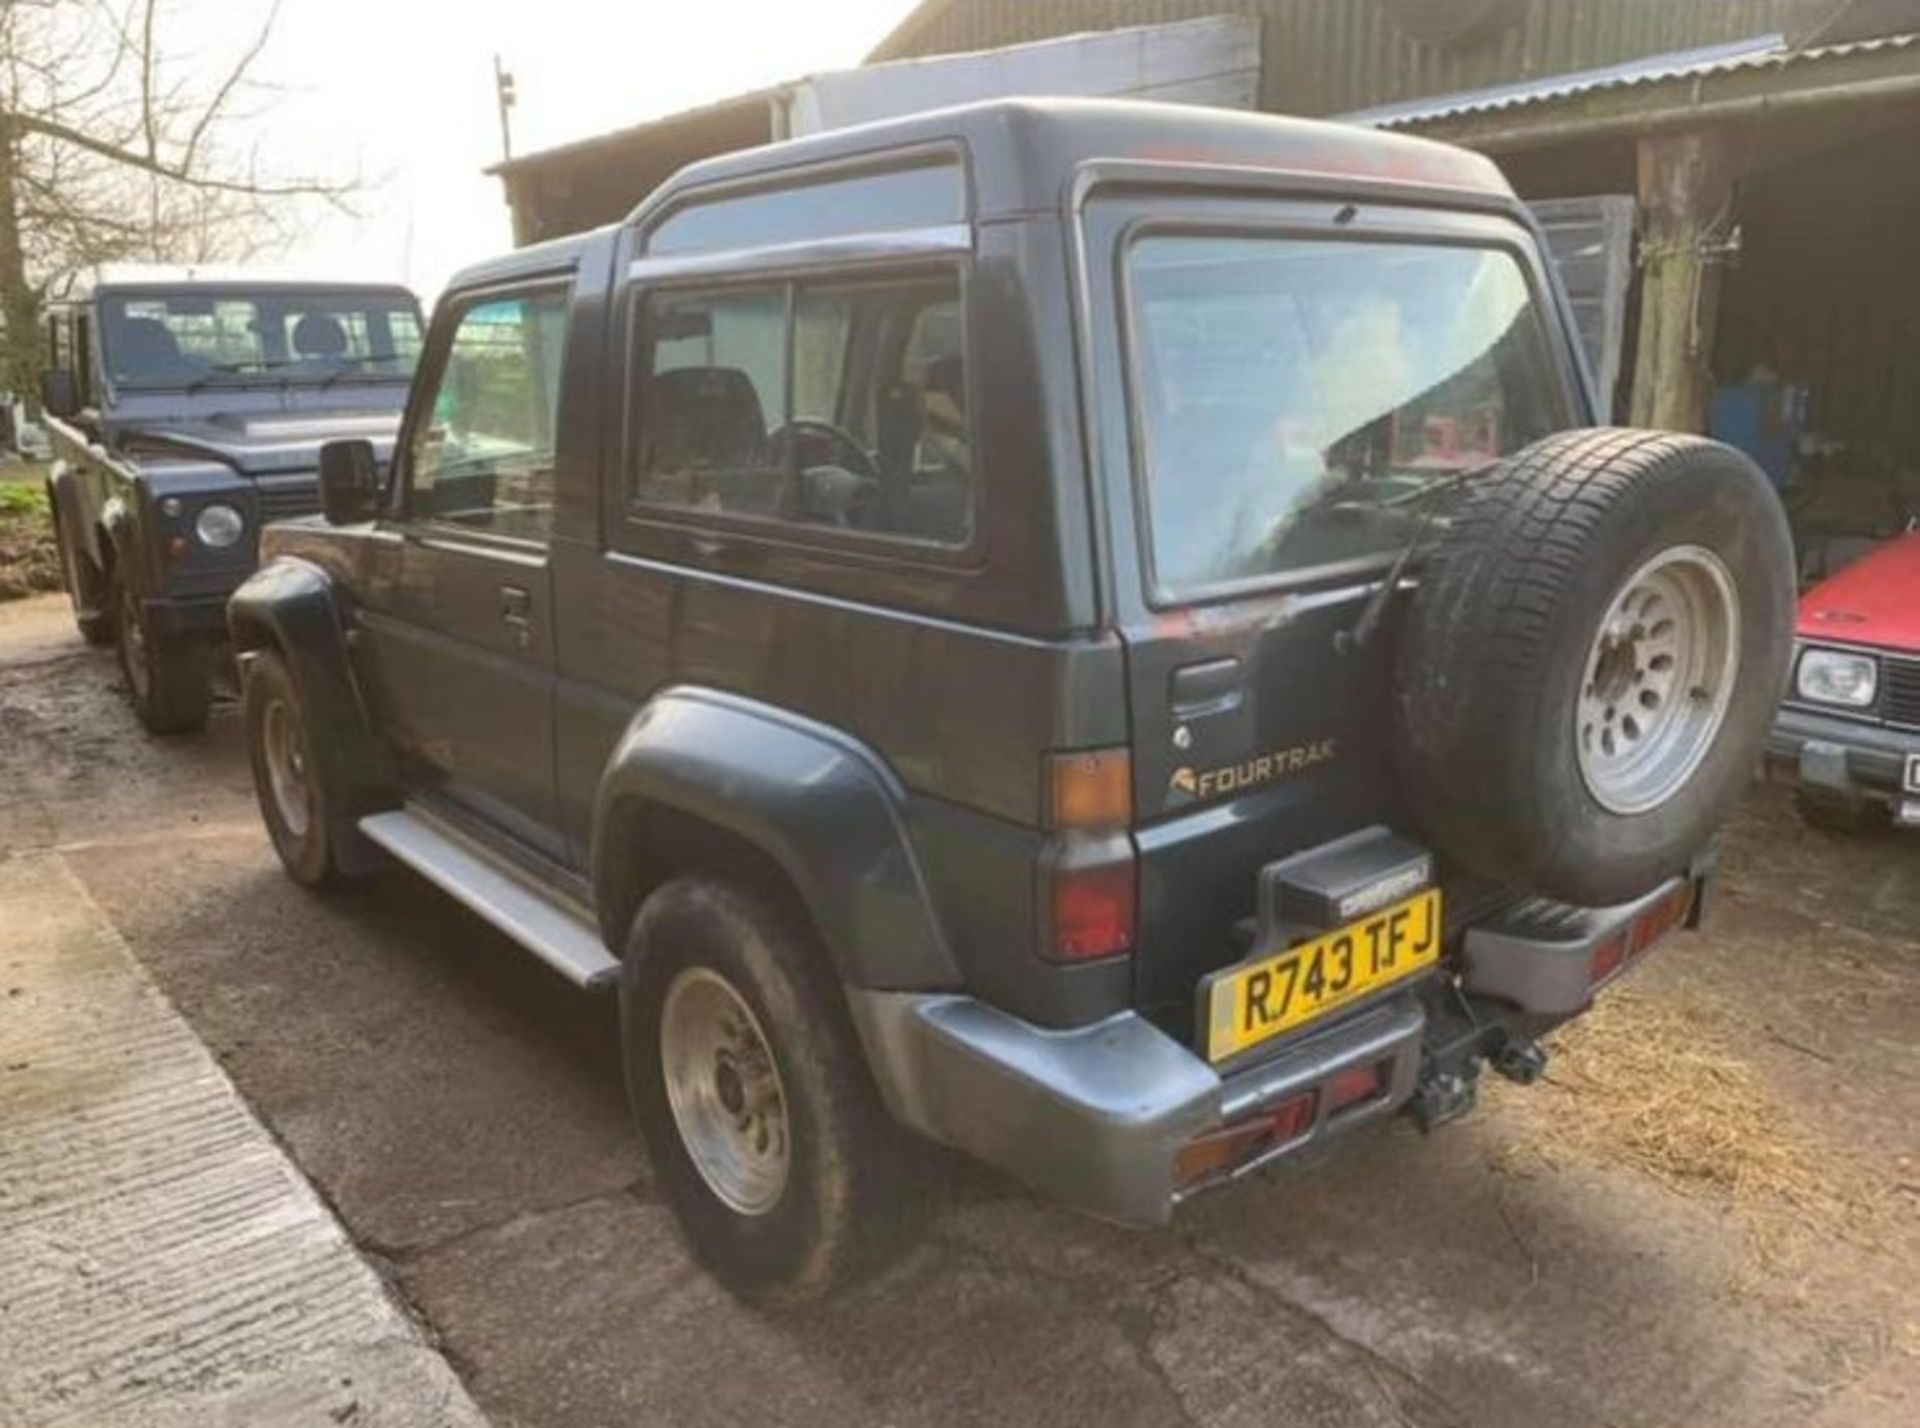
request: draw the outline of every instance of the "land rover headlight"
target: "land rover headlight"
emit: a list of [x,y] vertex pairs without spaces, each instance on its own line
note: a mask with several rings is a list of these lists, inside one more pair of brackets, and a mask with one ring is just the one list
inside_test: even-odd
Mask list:
[[1799,698],[1810,702],[1854,708],[1865,708],[1872,705],[1877,694],[1878,664],[1872,656],[1836,650],[1812,648],[1801,654],[1796,675],[1796,688]]
[[231,547],[241,538],[245,527],[245,520],[241,513],[232,506],[217,503],[201,508],[195,520],[195,532],[201,543],[210,548],[221,549]]

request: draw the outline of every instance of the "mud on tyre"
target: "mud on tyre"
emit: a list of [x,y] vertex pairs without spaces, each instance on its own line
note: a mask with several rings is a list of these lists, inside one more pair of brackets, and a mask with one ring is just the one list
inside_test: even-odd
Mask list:
[[765,1305],[789,1305],[813,1299],[880,1266],[904,1240],[920,1212],[920,1158],[880,1102],[835,979],[804,913],[789,900],[734,879],[689,875],[670,881],[649,895],[636,918],[626,948],[620,994],[623,1059],[629,1099],[659,1182],[696,1257],[732,1292]]

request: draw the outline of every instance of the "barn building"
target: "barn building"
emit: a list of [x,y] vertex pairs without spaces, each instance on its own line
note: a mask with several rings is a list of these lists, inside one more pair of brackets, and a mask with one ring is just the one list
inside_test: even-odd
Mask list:
[[1620,420],[1721,434],[1754,452],[1782,484],[1814,562],[1920,517],[1920,269],[1909,259],[1920,212],[1920,0],[1006,0],[924,0],[883,39],[861,69],[808,78],[499,165],[519,242],[616,219],[677,166],[713,153],[912,108],[995,93],[1123,93],[1323,117],[1442,138],[1491,154],[1542,217],[1579,310],[1592,364]]

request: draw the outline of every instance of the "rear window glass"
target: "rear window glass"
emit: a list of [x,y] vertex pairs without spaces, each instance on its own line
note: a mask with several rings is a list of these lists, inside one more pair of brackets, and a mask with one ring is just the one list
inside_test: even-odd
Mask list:
[[1499,249],[1204,235],[1155,235],[1130,245],[1128,273],[1134,334],[1132,389],[1142,441],[1155,576],[1163,594],[1186,594],[1393,554],[1412,531],[1426,483],[1507,454],[1567,424],[1566,397],[1524,274],[1515,257]]

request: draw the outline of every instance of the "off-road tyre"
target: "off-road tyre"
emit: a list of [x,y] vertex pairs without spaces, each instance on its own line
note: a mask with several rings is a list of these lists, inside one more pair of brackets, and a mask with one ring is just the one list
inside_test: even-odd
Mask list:
[[114,613],[111,605],[109,582],[86,554],[75,547],[65,521],[61,519],[57,497],[49,487],[49,502],[57,548],[60,556],[63,584],[71,605],[77,629],[87,644],[101,648],[114,642],[115,635]]
[[212,648],[209,638],[198,632],[161,632],[152,627],[131,584],[121,577],[114,582],[114,629],[119,666],[136,714],[147,731],[163,735],[198,732],[205,727],[211,702]]
[[1795,787],[1793,796],[1796,811],[1802,822],[1810,828],[1839,835],[1854,836],[1885,830],[1890,826],[1890,816],[1885,806],[1868,799],[1854,798],[1802,785]]
[[[693,875],[670,880],[648,896],[634,921],[626,949],[620,992],[623,1062],[630,1104],[658,1181],[696,1258],[734,1294],[765,1306],[785,1306],[819,1298],[885,1263],[908,1236],[922,1208],[920,1152],[882,1105],[859,1047],[835,972],[803,910],[790,899],[733,878]],[[785,1176],[771,1202],[746,1213],[724,1199],[694,1158],[669,1093],[662,1019],[676,985],[716,997],[715,977],[745,1006],[771,1057],[788,1135]],[[684,1101],[690,1079],[678,1078]]]
[[[336,886],[349,876],[341,854],[358,849],[359,835],[345,811],[327,749],[311,727],[291,673],[279,653],[269,647],[250,656],[243,669],[243,709],[248,751],[257,801],[274,849],[289,876],[312,889]],[[297,767],[288,767],[288,756],[297,754]]]
[[[1791,539],[1780,501],[1761,471],[1740,452],[1702,438],[1627,429],[1591,429],[1547,437],[1469,485],[1437,540],[1400,633],[1395,663],[1395,755],[1412,814],[1439,849],[1479,875],[1583,905],[1608,905],[1637,897],[1685,868],[1741,794],[1755,768],[1786,679],[1795,601]],[[1655,693],[1630,681],[1648,677],[1629,593],[1665,560],[1706,584],[1724,615],[1711,678],[1670,680],[1657,708],[1685,701],[1684,719],[1703,709],[1693,755],[1660,766],[1672,785],[1645,807],[1634,807],[1592,768],[1591,711],[1610,698],[1595,675],[1603,652],[1637,698]]]

